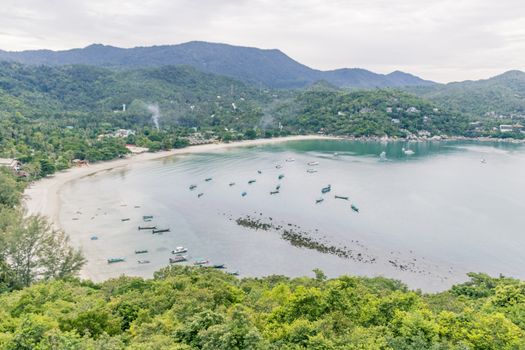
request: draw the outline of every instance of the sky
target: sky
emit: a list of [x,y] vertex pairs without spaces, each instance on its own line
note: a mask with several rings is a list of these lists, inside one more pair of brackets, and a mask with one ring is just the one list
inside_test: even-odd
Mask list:
[[48,49],[59,50],[86,46],[95,43],[126,47],[174,44],[197,40],[271,49],[277,48],[296,60],[311,67],[324,70],[357,67],[384,74],[399,69],[437,82],[445,82],[487,78],[511,69],[525,70],[525,0],[264,0],[3,0],[0,9],[0,50]]

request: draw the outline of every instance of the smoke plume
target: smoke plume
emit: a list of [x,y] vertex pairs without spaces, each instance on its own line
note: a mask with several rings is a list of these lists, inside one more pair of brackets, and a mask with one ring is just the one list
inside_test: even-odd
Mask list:
[[147,106],[148,111],[151,113],[152,113],[152,120],[157,130],[159,129],[159,125],[160,111],[159,106],[156,104],[151,104]]

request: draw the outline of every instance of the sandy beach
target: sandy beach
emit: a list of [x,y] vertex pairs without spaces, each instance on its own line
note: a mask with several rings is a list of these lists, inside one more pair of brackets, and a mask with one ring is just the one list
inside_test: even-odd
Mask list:
[[71,168],[62,172],[58,172],[53,176],[42,179],[31,184],[24,192],[24,205],[29,215],[34,215],[39,214],[48,217],[56,227],[61,228],[58,218],[60,209],[60,198],[59,194],[62,187],[68,182],[103,171],[128,166],[136,163],[178,155],[206,152],[237,147],[255,146],[269,144],[291,141],[322,139],[335,139],[335,137],[316,135],[301,135],[277,138],[249,140],[226,143],[219,143],[191,146],[185,148],[153,153],[144,153],[110,161],[94,163],[84,167]]

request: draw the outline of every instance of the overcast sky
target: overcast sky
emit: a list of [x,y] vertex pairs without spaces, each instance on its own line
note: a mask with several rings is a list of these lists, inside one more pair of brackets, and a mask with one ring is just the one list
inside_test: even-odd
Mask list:
[[298,61],[314,68],[329,69],[348,67],[360,67],[383,73],[399,69],[439,82],[486,78],[510,69],[525,70],[525,0],[240,0],[2,0],[0,8],[0,48],[5,50],[48,49],[67,49],[99,43],[123,47],[175,44],[193,40],[199,40],[265,48],[277,48]]

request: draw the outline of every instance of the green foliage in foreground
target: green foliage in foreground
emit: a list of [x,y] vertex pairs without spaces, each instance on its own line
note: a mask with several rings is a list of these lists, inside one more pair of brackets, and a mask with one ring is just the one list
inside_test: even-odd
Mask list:
[[124,277],[97,284],[75,280],[39,283],[23,290],[0,295],[0,348],[7,349],[273,349],[493,349],[523,349],[525,345],[525,283],[505,278],[494,279],[482,274],[472,274],[470,282],[439,294],[425,295],[407,290],[400,282],[382,278],[343,277],[327,280],[318,270],[316,278],[289,278],[277,276],[237,279],[224,273],[206,268],[171,267],[158,271],[152,280]]

